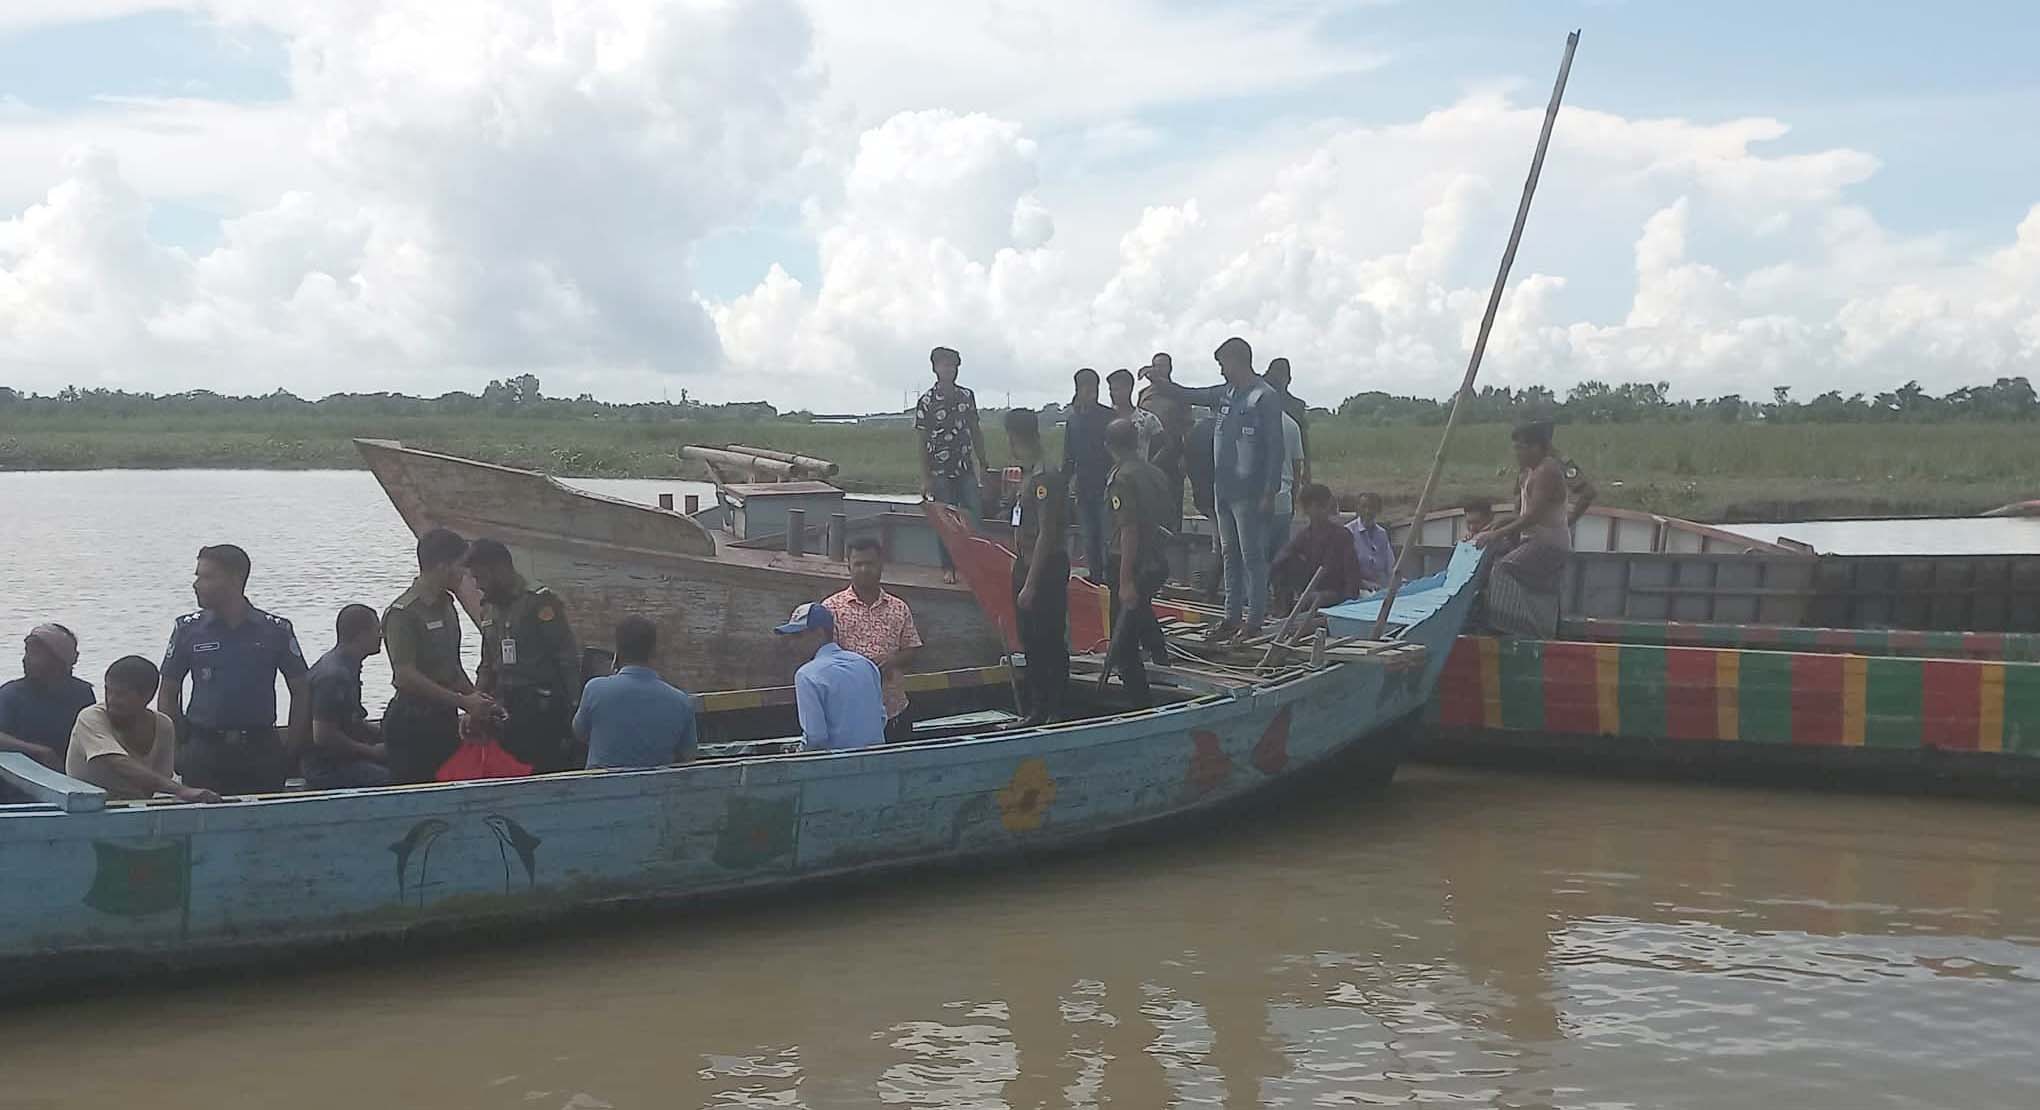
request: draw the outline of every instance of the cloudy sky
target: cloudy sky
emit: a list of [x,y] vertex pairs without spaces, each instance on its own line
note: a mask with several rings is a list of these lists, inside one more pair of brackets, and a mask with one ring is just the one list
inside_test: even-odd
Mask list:
[[886,409],[926,382],[926,349],[953,344],[989,402],[1058,398],[1075,366],[1137,366],[1161,348],[1201,380],[1215,342],[1235,332],[1296,363],[1299,393],[1321,404],[1370,388],[1441,396],[1458,377],[1498,257],[1566,30],[1585,29],[1570,94],[1484,374],[1502,385],[1669,378],[1678,395],[1882,389],[1915,377],[1934,390],[2040,369],[2040,70],[2031,57],[2040,4],[1617,0],[986,0],[0,0],[0,384],[47,392],[69,384],[233,392],[475,389],[488,379],[531,370],[551,394],[767,400],[810,409]]

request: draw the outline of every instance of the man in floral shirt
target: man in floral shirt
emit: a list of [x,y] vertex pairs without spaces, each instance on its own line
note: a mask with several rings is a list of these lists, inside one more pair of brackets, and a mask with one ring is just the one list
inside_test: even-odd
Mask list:
[[834,615],[837,645],[869,659],[880,668],[887,740],[911,739],[912,720],[901,676],[922,644],[909,604],[882,589],[883,559],[881,543],[874,537],[864,536],[851,541],[846,552],[851,585],[821,602]]
[[[920,454],[924,498],[959,507],[974,529],[982,515],[979,475],[986,452],[973,391],[956,384],[961,360],[957,350],[940,346],[931,351],[930,362],[937,383],[919,397],[914,424],[922,442]],[[945,547],[942,556],[945,582],[953,583],[958,579]]]

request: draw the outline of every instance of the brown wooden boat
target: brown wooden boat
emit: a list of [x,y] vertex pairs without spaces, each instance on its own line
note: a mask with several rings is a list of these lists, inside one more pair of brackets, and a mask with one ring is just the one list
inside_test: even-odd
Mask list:
[[[357,448],[412,532],[447,526],[470,538],[494,537],[510,548],[520,573],[561,593],[583,645],[607,646],[616,623],[627,614],[649,617],[660,626],[659,667],[693,689],[754,687],[789,682],[795,661],[781,651],[771,630],[802,602],[820,600],[848,584],[839,554],[848,538],[868,529],[889,536],[888,550],[913,552],[924,537],[932,553],[933,535],[917,507],[887,499],[853,498],[832,486],[813,481],[754,487],[726,486],[715,506],[698,517],[572,489],[546,475],[409,448],[392,441],[356,440]],[[944,584],[939,568],[893,557],[887,568],[887,588],[910,603],[927,648],[916,665],[929,670],[994,664],[1002,655],[1000,640],[966,586]]]

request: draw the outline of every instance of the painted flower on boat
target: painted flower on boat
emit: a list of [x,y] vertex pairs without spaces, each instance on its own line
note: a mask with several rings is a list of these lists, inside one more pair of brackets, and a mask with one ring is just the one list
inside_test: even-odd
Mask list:
[[1015,832],[1034,831],[1042,825],[1056,796],[1057,787],[1042,758],[1022,760],[1008,784],[995,793],[995,800],[1001,814],[1001,822],[1007,830]]
[[1287,743],[1289,735],[1292,709],[1291,705],[1284,705],[1278,711],[1265,730],[1252,752],[1252,761],[1255,767],[1265,775],[1274,776],[1287,768],[1289,761]]
[[1233,760],[1223,750],[1219,736],[1210,730],[1194,730],[1190,735],[1194,746],[1185,783],[1190,798],[1199,798],[1217,789],[1230,779],[1234,768]]

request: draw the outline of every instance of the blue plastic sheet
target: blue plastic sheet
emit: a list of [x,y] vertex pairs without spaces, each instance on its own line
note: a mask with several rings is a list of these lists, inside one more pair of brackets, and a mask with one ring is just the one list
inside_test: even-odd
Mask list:
[[[1389,624],[1406,628],[1436,613],[1477,575],[1484,552],[1470,543],[1462,542],[1456,547],[1447,569],[1407,582],[1398,592],[1391,610]],[[1386,590],[1321,610],[1328,619],[1330,633],[1335,636],[1371,636]]]

